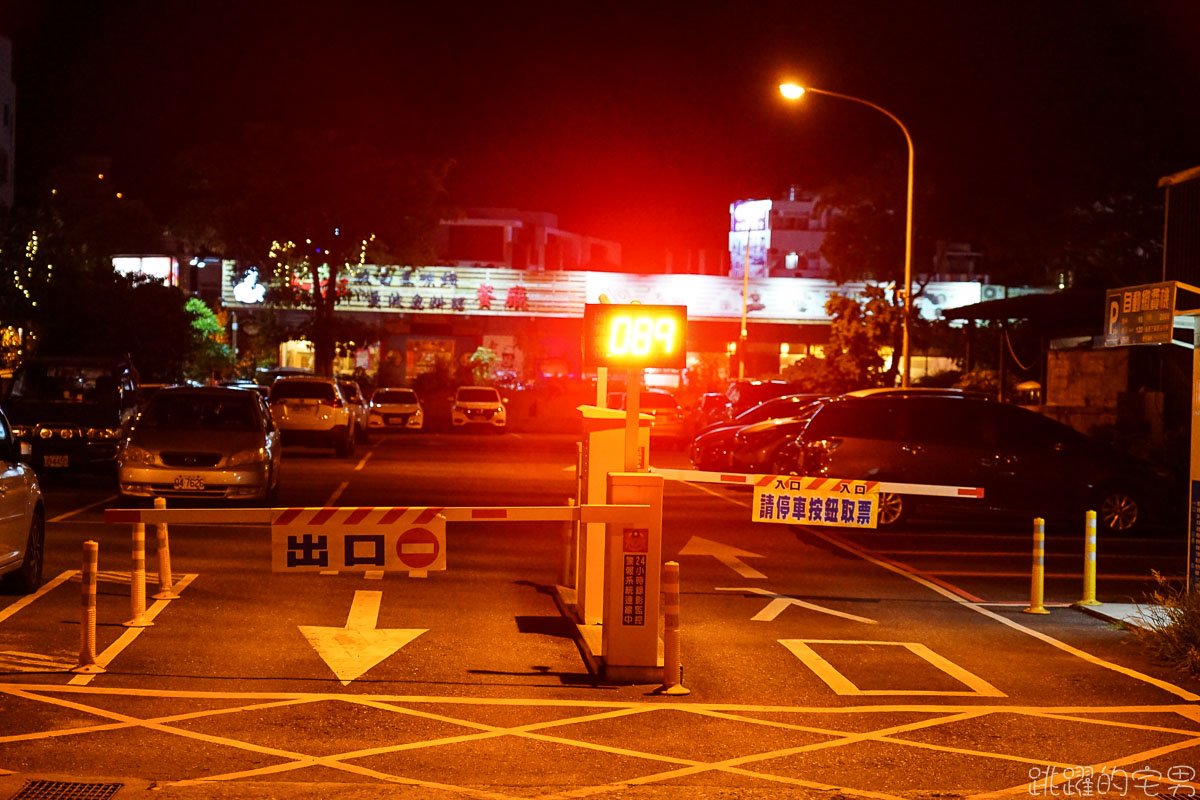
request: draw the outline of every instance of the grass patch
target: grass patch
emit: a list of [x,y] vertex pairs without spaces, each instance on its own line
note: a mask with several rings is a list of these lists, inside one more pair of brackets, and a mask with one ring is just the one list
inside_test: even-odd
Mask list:
[[1156,586],[1147,599],[1147,605],[1138,607],[1134,631],[1136,639],[1157,660],[1168,664],[1192,675],[1200,676],[1200,591],[1187,592],[1185,586],[1167,580],[1157,572],[1153,572]]

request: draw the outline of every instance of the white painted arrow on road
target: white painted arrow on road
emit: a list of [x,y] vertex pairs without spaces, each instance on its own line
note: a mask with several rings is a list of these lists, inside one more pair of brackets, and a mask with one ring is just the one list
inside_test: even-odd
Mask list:
[[794,598],[790,596],[782,595],[754,587],[743,587],[739,588],[717,587],[716,591],[739,592],[751,593],[772,598],[770,602],[752,618],[752,621],[772,621],[788,607],[793,605],[822,613],[828,614],[867,624],[878,624],[874,620],[831,609]]
[[679,555],[710,555],[745,578],[765,580],[767,576],[742,562],[741,558],[762,558],[762,555],[747,551],[728,545],[693,535],[679,552]]
[[299,626],[301,632],[342,683],[346,685],[366,672],[426,631],[428,629],[376,629],[382,597],[381,591],[356,591],[345,627]]

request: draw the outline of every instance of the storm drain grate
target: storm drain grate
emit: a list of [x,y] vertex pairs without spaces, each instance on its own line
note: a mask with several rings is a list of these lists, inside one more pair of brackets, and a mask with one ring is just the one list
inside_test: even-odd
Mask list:
[[9,800],[108,800],[124,785],[119,783],[93,783],[35,780],[25,782],[25,786]]

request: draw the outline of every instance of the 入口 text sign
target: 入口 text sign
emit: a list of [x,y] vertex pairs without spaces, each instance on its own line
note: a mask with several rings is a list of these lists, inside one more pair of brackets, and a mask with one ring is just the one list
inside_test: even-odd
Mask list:
[[879,482],[790,476],[763,476],[755,483],[752,510],[752,521],[792,524],[829,525],[858,528],[875,528],[878,508]]
[[345,508],[291,508],[273,510],[271,527],[272,551],[272,570],[278,572],[337,570],[341,571],[406,570],[414,569],[446,570],[445,518],[437,507],[349,507]]

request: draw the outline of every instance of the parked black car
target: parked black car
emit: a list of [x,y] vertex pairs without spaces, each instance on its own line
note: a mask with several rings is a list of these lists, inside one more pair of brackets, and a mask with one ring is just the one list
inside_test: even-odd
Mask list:
[[[790,471],[790,461],[779,457],[781,448],[804,429],[816,409],[806,407],[795,411],[796,416],[788,418],[765,419],[761,422],[746,426],[735,432],[729,450],[727,469],[735,472],[776,474]],[[953,389],[917,387],[913,388],[880,387],[853,391],[845,395],[852,397],[868,397],[887,396],[898,397],[921,396],[974,396],[982,399],[983,395],[965,395],[962,391]],[[828,398],[814,397],[812,402],[822,402]]]
[[1113,531],[1132,531],[1164,517],[1172,507],[1173,481],[1167,471],[1123,453],[1040,414],[1016,406],[967,396],[883,394],[836,398],[820,405],[799,435],[791,438],[776,454],[785,474],[984,488],[983,499],[940,497],[886,493],[880,497],[879,525],[897,524],[913,513],[1009,513],[1047,518],[1082,520],[1085,510],[1097,510],[1100,526]]
[[799,392],[799,385],[782,380],[737,380],[730,383],[726,388],[725,395],[728,401],[727,419],[732,419],[752,407],[768,399]]
[[754,423],[796,416],[806,406],[823,398],[817,394],[793,394],[768,400],[746,410],[729,422],[712,424],[695,436],[689,448],[689,457],[695,467],[704,470],[726,470],[730,468],[735,435],[744,428]]
[[70,471],[115,471],[118,447],[128,433],[137,412],[139,402],[137,373],[125,359],[92,357],[41,357],[24,360],[18,368],[2,404],[19,443],[21,457],[44,477],[50,473]]

